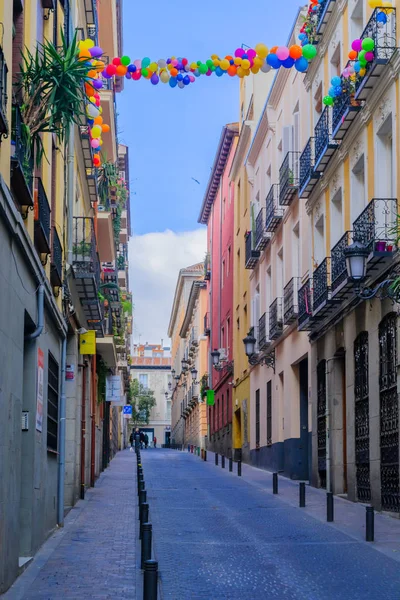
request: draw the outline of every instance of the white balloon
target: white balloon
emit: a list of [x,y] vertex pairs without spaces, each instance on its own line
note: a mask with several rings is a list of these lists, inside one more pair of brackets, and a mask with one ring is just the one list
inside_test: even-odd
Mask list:
[[185,64],[185,68],[184,66],[186,72],[189,72],[190,70],[190,66],[188,63],[186,66]]
[[95,118],[100,115],[100,111],[98,107],[91,103],[87,106],[87,112],[90,117]]
[[183,82],[184,81],[179,81],[178,83],[178,87],[182,89],[185,87],[186,87]]
[[261,70],[263,73],[267,73],[271,70],[271,66],[266,62],[265,61],[261,68]]
[[158,66],[161,68],[165,68],[167,64],[165,59],[160,59],[158,62]]

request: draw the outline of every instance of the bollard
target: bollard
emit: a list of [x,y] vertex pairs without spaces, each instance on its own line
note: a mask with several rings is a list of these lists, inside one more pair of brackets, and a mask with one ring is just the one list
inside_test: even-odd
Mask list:
[[190,454],[190,445],[188,445],[188,451]]
[[138,497],[140,496],[140,492],[145,489],[145,484],[144,480],[140,480],[139,483],[138,493]]
[[201,459],[203,459],[204,453],[203,447],[201,450]]
[[215,453],[215,465],[218,466],[218,455],[219,454]]
[[242,475],[242,467],[240,459],[237,464],[237,475],[240,476]]
[[229,472],[232,472],[233,468],[233,462],[232,458],[229,458]]
[[372,506],[367,506],[366,509],[366,541],[369,542],[373,542],[374,540],[374,510]]
[[141,567],[143,570],[145,561],[151,559],[152,535],[152,523],[143,523],[142,528],[141,552]]
[[147,499],[147,491],[144,489],[140,491],[139,496],[139,508],[141,504],[146,503]]
[[225,457],[223,454],[221,457],[221,466],[224,470],[225,466]]
[[273,494],[278,494],[278,474],[279,473],[275,472],[273,474]]
[[208,451],[204,450],[204,461],[207,461],[207,452]]
[[334,520],[334,506],[333,493],[328,491],[327,496],[327,522],[333,522]]
[[147,560],[144,564],[144,581],[143,596],[143,600],[157,600],[158,574],[158,562],[151,560]]
[[305,482],[300,482],[299,485],[299,507],[305,507],[306,505],[306,498],[305,494],[306,494],[305,486]]
[[143,524],[148,522],[149,512],[149,503],[145,503],[141,505],[140,519],[141,518],[140,522],[139,537],[140,541],[142,538],[142,530]]

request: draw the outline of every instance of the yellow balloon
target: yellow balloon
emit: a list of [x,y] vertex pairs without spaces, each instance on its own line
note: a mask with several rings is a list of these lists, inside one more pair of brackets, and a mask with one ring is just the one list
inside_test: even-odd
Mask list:
[[240,57],[236,57],[234,60],[234,64],[237,66],[241,66],[242,62],[242,59]]
[[266,58],[268,54],[268,49],[266,45],[261,43],[260,43],[255,46],[255,50],[260,58]]
[[99,114],[102,115],[103,111],[103,109],[100,105],[99,110]]
[[217,58],[213,60],[214,66],[216,66],[216,67],[220,65],[220,62]]
[[92,95],[89,99],[90,102],[95,105],[96,101],[95,97],[93,96]]
[[237,69],[237,75],[241,78],[243,78],[245,74],[245,72],[243,68],[239,66]]
[[149,65],[149,69],[154,73],[158,70],[158,66],[157,63],[154,62]]
[[366,69],[360,69],[359,74],[362,78],[365,74],[366,72]]
[[212,60],[214,60],[218,58],[218,55],[216,54],[212,54],[211,57]]
[[250,69],[246,69],[248,70],[244,70],[244,76],[249,76],[251,72]]
[[168,83],[169,79],[170,78],[168,72],[164,70],[160,75],[160,78],[163,83]]
[[87,49],[93,48],[95,45],[94,41],[90,39],[85,39],[83,43]]
[[249,70],[251,65],[250,61],[247,59],[243,59],[242,61],[242,65],[241,65],[244,70]]
[[197,63],[193,62],[190,64],[190,68],[193,70],[197,69],[198,67]]
[[257,55],[254,59],[254,66],[260,68],[263,66],[264,62],[264,60],[258,56]]
[[91,133],[93,138],[98,138],[101,136],[102,130],[100,126],[96,125],[92,127]]
[[227,71],[229,69],[230,63],[227,59],[224,59],[220,61],[220,67],[225,71]]
[[251,71],[253,74],[257,74],[258,73],[260,69],[254,65],[251,69]]

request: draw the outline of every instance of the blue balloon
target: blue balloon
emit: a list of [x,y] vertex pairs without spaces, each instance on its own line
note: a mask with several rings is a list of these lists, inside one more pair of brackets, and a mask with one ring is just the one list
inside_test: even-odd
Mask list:
[[281,65],[281,61],[279,59],[276,55],[272,53],[267,56],[267,64],[271,66],[271,67],[275,69],[279,69]]
[[132,64],[131,63],[128,67],[128,71],[129,73],[133,73],[136,72],[137,68],[136,65]]
[[293,67],[295,61],[293,58],[289,56],[288,58],[283,61],[281,61],[282,66],[286,68],[290,68]]
[[199,77],[200,76],[200,72],[199,69],[196,69],[193,73],[193,74],[195,77]]
[[177,78],[173,77],[170,77],[169,82],[170,87],[173,88],[177,86]]
[[360,72],[361,69],[361,65],[359,61],[356,61],[354,64],[354,70],[356,73]]
[[127,79],[131,79],[132,77],[131,73],[129,72],[127,72],[125,76]]
[[331,80],[331,84],[333,87],[337,87],[337,86],[341,85],[341,78],[338,76],[334,76]]
[[177,77],[177,81],[183,81],[183,76],[182,74],[178,74]]
[[336,86],[334,89],[334,96],[337,97],[341,95],[342,91],[342,90],[341,86]]
[[334,97],[335,97],[335,89],[336,88],[333,87],[329,88],[328,93],[329,96]]
[[383,12],[379,12],[377,16],[377,22],[380,22],[386,24],[387,22],[387,17],[385,13]]
[[308,62],[306,58],[305,57],[301,57],[295,61],[295,67],[298,72],[304,72],[307,70],[308,66]]
[[224,73],[224,71],[218,66],[215,71],[216,76],[221,77]]
[[190,83],[190,79],[188,75],[186,75],[183,79],[184,86],[185,85],[189,85]]
[[301,40],[303,40],[308,36],[304,33],[300,33],[298,37]]
[[241,58],[243,59],[241,60],[245,59],[248,59],[248,56],[245,52],[245,54],[243,54]]

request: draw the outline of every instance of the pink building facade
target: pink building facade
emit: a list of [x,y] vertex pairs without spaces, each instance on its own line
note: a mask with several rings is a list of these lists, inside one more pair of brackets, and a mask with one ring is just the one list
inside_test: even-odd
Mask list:
[[228,179],[237,143],[238,133],[238,124],[229,124],[223,128],[212,171],[199,217],[199,222],[208,226],[207,253],[205,264],[205,276],[207,280],[208,308],[204,321],[205,325],[205,333],[209,339],[208,351],[209,363],[208,384],[215,393],[215,404],[208,407],[207,413],[208,425],[207,448],[229,457],[232,456],[232,400],[233,360],[232,335],[234,323],[233,299],[234,205],[234,188]]

